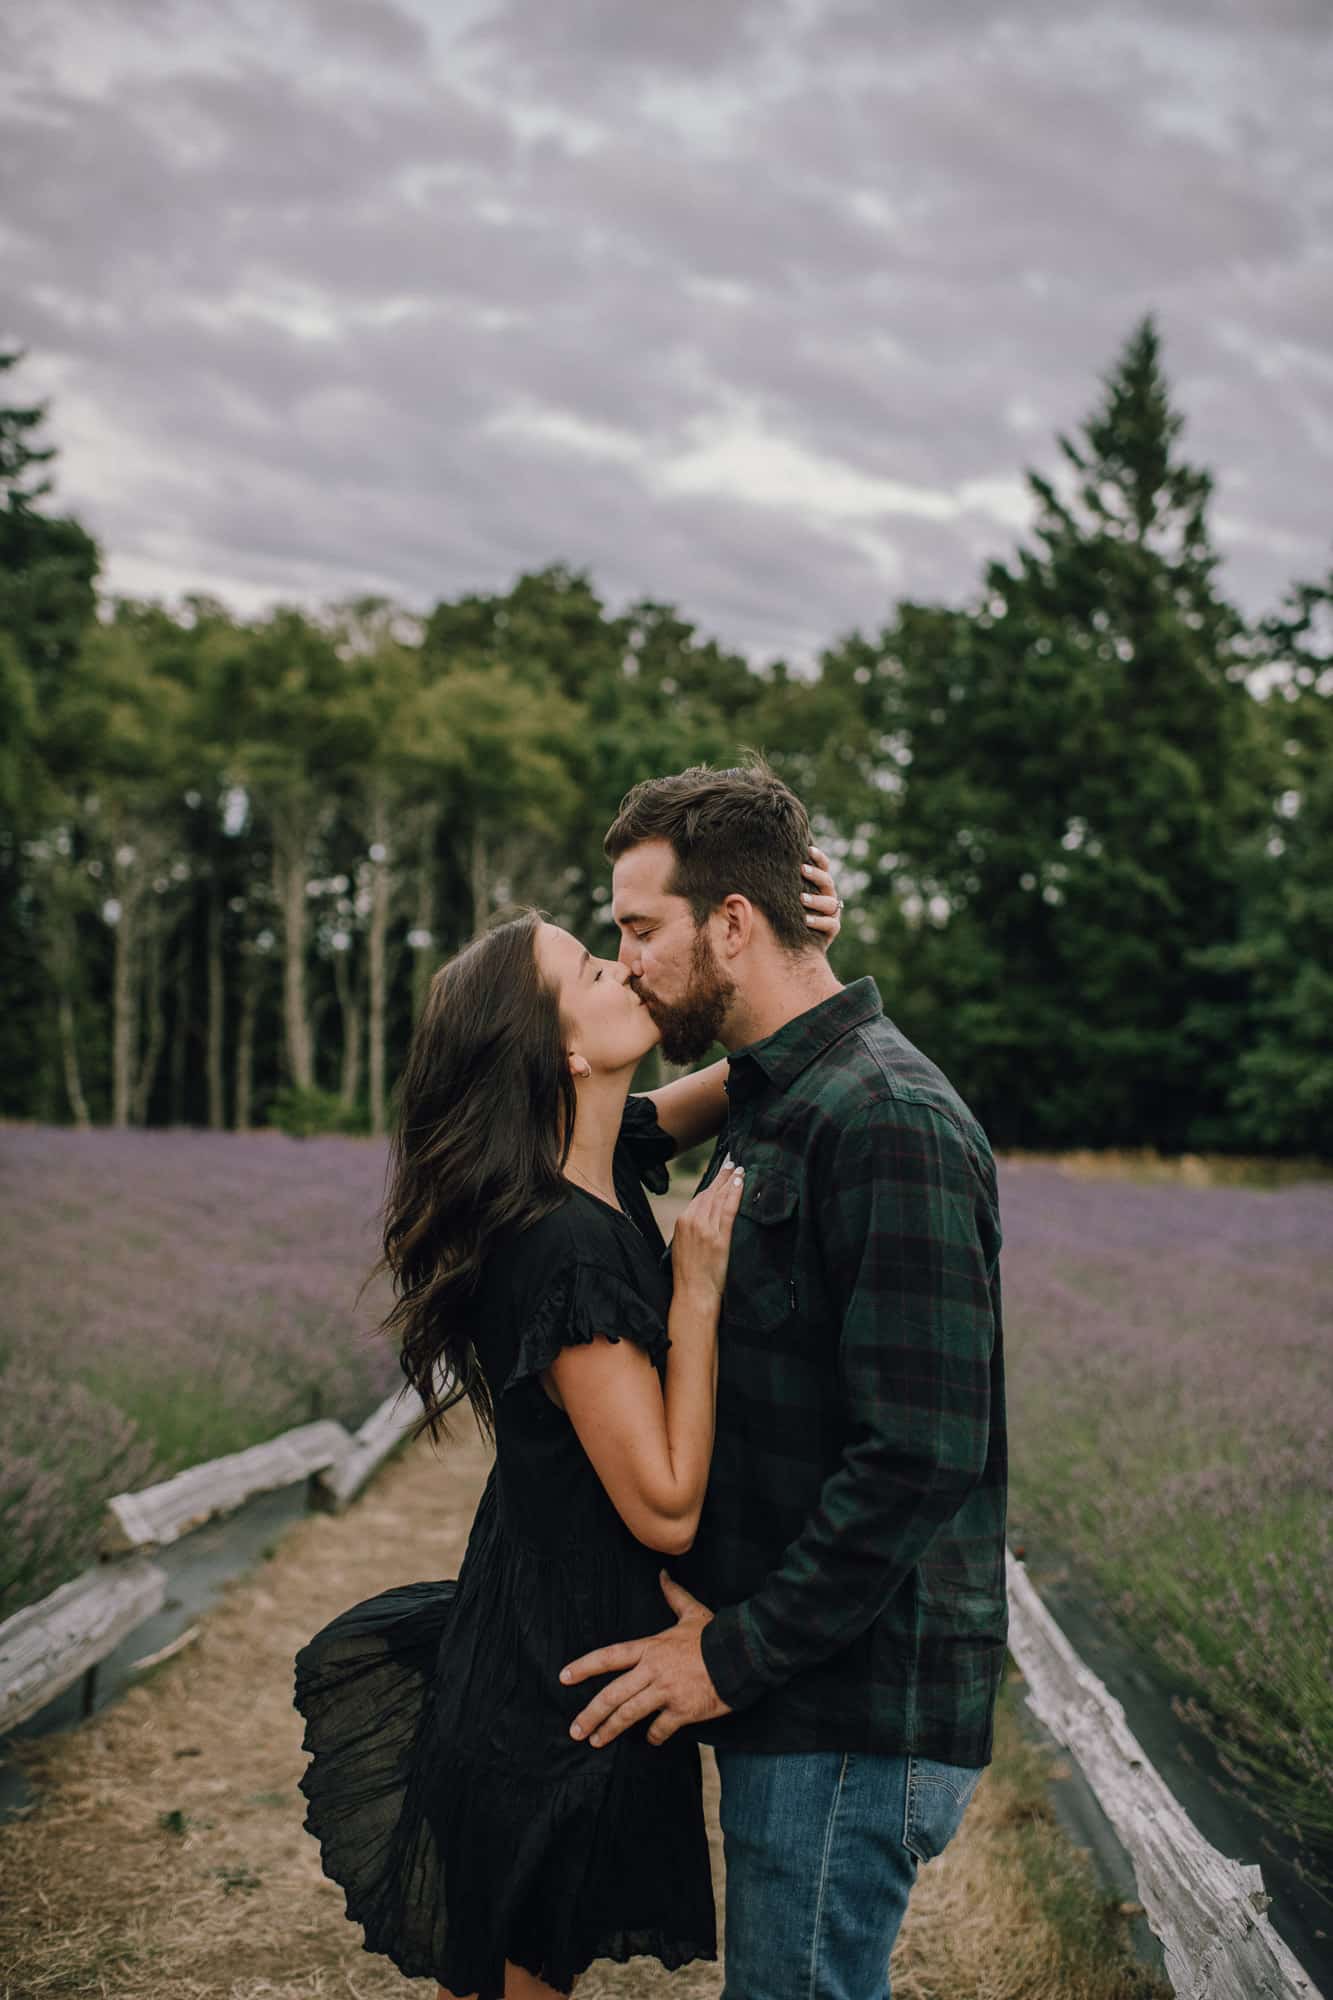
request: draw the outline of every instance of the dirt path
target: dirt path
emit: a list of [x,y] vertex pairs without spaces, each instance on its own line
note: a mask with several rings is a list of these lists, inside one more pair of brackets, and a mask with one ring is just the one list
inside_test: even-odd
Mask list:
[[[114,1705],[75,1729],[16,1747],[40,1796],[30,1814],[0,1829],[0,1992],[9,2000],[90,1995],[126,2000],[385,2000],[408,1989],[389,1961],[367,1954],[343,1913],[341,1892],[321,1874],[316,1843],[303,1831],[301,1720],[291,1702],[292,1656],[309,1635],[344,1606],[401,1581],[455,1575],[488,1459],[460,1419],[457,1443],[437,1456],[424,1441],[401,1454],[342,1519],[312,1515],[289,1529],[275,1553],[253,1575],[235,1581],[203,1621],[200,1639]],[[1034,1816],[998,1768],[986,1776],[959,1841],[922,1875],[894,1968],[896,2000],[1122,2000],[1142,1990],[1134,1981],[1074,1978],[1015,1853],[1016,1826],[1026,1839]],[[703,2000],[720,1992],[719,1967],[697,1967],[669,1977],[650,1960],[620,1968],[597,1965],[579,1986],[581,2000],[626,1996]],[[433,2000],[432,1982],[411,1986]],[[710,1823],[717,1842],[709,1766]]]

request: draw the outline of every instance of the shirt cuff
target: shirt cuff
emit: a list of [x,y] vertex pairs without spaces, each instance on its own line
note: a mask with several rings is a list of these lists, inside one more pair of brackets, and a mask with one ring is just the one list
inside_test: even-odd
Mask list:
[[722,1608],[705,1626],[701,1636],[701,1651],[703,1662],[718,1696],[730,1709],[737,1710],[747,1707],[781,1679],[767,1671],[759,1656],[757,1637],[744,1604]]

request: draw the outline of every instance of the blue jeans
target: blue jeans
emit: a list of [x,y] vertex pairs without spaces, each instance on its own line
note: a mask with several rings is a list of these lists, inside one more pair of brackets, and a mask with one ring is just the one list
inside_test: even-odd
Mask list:
[[920,1863],[940,1853],[956,1831],[982,1773],[920,1757],[850,1753],[774,1754],[716,1749],[721,1784],[721,1819],[726,1867],[725,2000],[890,2000],[888,1962]]

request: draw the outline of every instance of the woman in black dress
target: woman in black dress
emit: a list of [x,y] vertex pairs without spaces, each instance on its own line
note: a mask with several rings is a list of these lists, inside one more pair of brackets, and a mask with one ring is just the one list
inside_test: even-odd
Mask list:
[[628,1084],[658,1031],[618,962],[593,958],[568,934],[531,913],[480,937],[437,973],[416,1031],[400,1093],[385,1211],[385,1260],[397,1297],[387,1321],[434,1438],[444,1411],[465,1396],[497,1449],[458,1578],[391,1588],[335,1617],[296,1656],[295,1701],[304,1719],[306,1824],[370,1951],[387,1955],[408,1977],[435,1977],[443,1999],[526,2000],[566,1992],[593,1959],[653,1955],[670,1969],[717,1952],[697,1747],[686,1739],[651,1746],[644,1722],[599,1751],[568,1734],[590,1690],[560,1686],[559,1667],[596,1647],[671,1622],[661,1589],[662,1558],[689,1548],[703,1501],[713,1434],[717,1316],[742,1175],[725,1173],[680,1218],[669,1259],[643,1187],[665,1192],[670,1154],[717,1132],[724,1116],[723,1063],[638,1098]]

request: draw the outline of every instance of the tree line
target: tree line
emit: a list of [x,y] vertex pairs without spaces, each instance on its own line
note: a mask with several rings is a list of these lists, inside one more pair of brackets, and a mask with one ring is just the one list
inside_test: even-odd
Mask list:
[[242,619],[205,594],[168,605],[98,595],[99,550],[80,524],[50,510],[48,410],[4,395],[21,354],[0,351],[0,934],[3,938],[0,1110],[48,1122],[384,1131],[391,1088],[430,975],[442,959],[513,902],[535,902],[589,941],[611,944],[601,835],[622,794],[643,775],[762,749],[808,803],[849,905],[835,963],[844,978],[873,973],[892,1018],[947,1069],[1001,1146],[1131,1146],[1329,1154],[1333,1079],[1333,577],[1296,583],[1270,615],[1246,621],[1222,591],[1210,529],[1211,475],[1186,461],[1153,321],[1133,330],[1076,436],[1059,438],[1060,478],[1029,472],[1035,525],[1014,554],[991,561],[965,604],[899,603],[878,632],[849,631],[826,646],[813,672],[749,663],[656,599],[610,609],[587,576],[555,562],[500,593],[463,593],[418,616],[380,597]]

